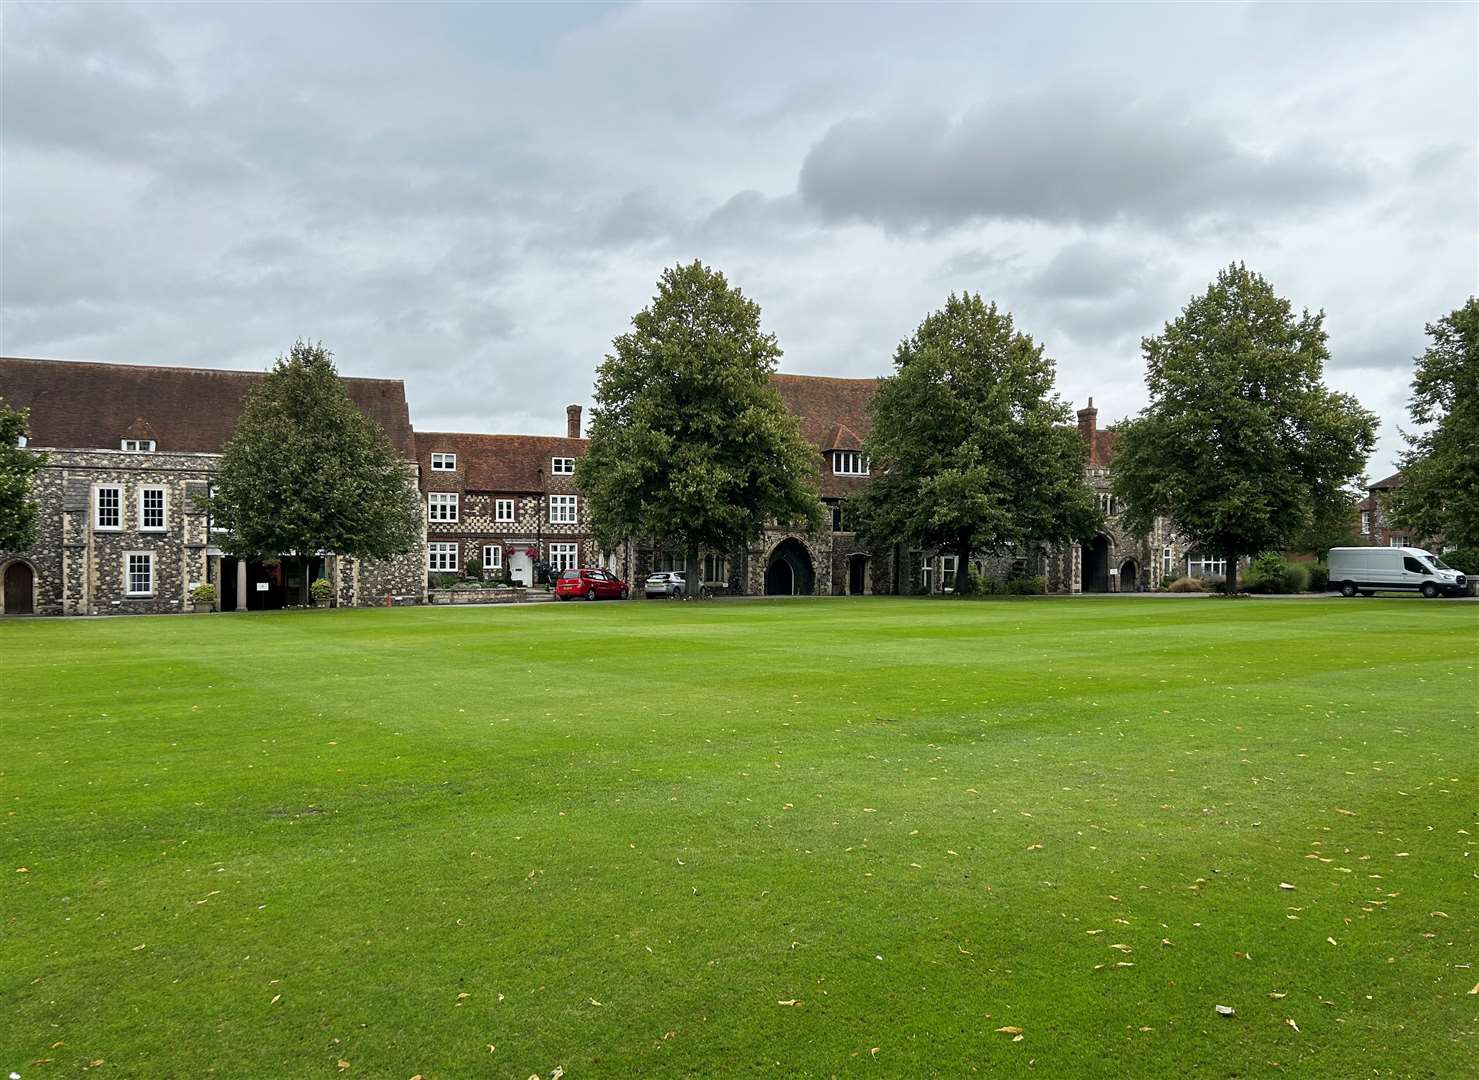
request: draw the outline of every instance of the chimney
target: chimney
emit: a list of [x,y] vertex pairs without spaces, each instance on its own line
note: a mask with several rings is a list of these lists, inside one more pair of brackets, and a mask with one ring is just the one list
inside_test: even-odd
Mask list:
[[567,437],[574,439],[581,437],[582,406],[578,404],[567,405]]
[[1094,406],[1092,397],[1089,397],[1087,406],[1077,411],[1078,427],[1081,436],[1092,448],[1097,427],[1097,410]]

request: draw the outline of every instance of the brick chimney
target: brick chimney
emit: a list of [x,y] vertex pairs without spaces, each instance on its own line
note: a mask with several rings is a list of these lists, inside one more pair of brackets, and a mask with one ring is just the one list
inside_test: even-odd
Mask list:
[[1097,410],[1094,406],[1092,397],[1089,397],[1087,406],[1077,411],[1078,427],[1081,436],[1092,450],[1097,424]]
[[578,404],[572,404],[567,407],[567,438],[581,438],[582,406]]

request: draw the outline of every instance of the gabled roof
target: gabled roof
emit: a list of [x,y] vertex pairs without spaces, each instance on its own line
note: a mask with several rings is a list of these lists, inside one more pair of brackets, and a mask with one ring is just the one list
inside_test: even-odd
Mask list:
[[1106,429],[1095,429],[1088,440],[1089,446],[1088,468],[1108,468],[1112,462],[1113,449],[1117,434],[1114,430]]
[[[453,452],[458,455],[456,473],[464,490],[497,493],[541,492],[551,485],[551,460],[556,457],[580,457],[585,454],[587,439],[549,436],[433,432],[417,432],[417,446],[420,454],[423,484],[433,490],[439,488],[438,478],[451,480],[455,474],[430,470],[431,453]],[[555,477],[554,482],[557,487],[569,477]],[[448,489],[458,485],[449,482]]]
[[1383,479],[1367,485],[1369,491],[1389,491],[1401,486],[1404,479],[1403,474],[1399,471]]
[[[159,451],[219,453],[232,435],[247,391],[262,381],[266,372],[0,357],[0,396],[13,406],[29,408],[30,446],[63,449],[119,449],[122,438],[153,438]],[[415,457],[414,439],[402,380],[343,378],[344,385],[361,412],[384,428],[394,448],[408,458]]]
[[823,452],[834,449],[859,449],[871,429],[868,406],[877,388],[877,379],[855,379],[783,374],[773,374],[770,379],[789,411],[799,419],[803,435]]

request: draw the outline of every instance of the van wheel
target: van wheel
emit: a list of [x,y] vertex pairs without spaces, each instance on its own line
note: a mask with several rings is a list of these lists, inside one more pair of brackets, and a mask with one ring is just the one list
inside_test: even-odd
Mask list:
[[1434,583],[1429,582],[1423,584],[1421,588],[1421,592],[1424,597],[1429,599],[1436,598],[1440,592]]
[[1346,581],[1341,584],[1340,589],[1341,595],[1348,598],[1356,597],[1357,593],[1357,589],[1353,582]]

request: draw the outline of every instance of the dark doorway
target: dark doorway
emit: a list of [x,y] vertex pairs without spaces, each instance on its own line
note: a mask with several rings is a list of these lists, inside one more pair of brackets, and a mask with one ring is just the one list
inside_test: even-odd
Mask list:
[[34,573],[30,565],[24,562],[17,561],[12,563],[6,568],[3,585],[4,607],[4,614],[34,614]]
[[849,557],[848,564],[848,595],[863,595],[866,590],[866,571],[868,559],[866,555],[854,554]]
[[793,538],[788,538],[776,547],[771,556],[765,572],[765,595],[812,595],[814,586],[814,576],[811,558],[803,544]]
[[1131,559],[1123,562],[1120,567],[1119,576],[1119,591],[1124,592],[1133,592],[1139,590],[1137,562]]
[[1109,539],[1101,534],[1097,536],[1091,541],[1081,545],[1081,591],[1088,593],[1108,592],[1109,588]]

